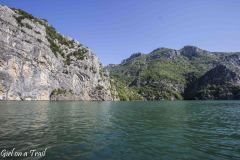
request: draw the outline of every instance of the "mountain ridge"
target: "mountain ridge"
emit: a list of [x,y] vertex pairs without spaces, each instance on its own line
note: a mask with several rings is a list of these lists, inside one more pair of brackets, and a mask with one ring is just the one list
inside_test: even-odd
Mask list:
[[103,67],[96,55],[87,47],[75,40],[62,35],[44,19],[37,18],[22,10],[0,5],[0,23],[1,27],[0,32],[0,100],[111,100],[161,100],[196,99],[240,99],[240,52],[211,52],[194,46],[188,45],[178,50],[174,49],[161,47],[154,50],[149,53],[144,53],[138,52],[125,59],[119,64],[114,64]]
[[[106,67],[110,70],[111,76],[117,81],[126,87],[131,89],[143,99],[149,100],[172,99],[207,99],[206,96],[202,97],[201,96],[197,97],[186,96],[190,83],[196,82],[196,79],[198,79],[211,70],[218,66],[226,66],[230,70],[235,73],[239,75],[240,67],[240,52],[212,52],[193,46],[187,45],[180,49],[179,50],[161,47],[162,48],[158,48],[147,54],[134,54],[117,65],[110,65]],[[219,99],[219,97],[207,96],[211,99]],[[231,98],[234,99],[239,98],[236,96]],[[227,99],[232,99],[228,97],[224,97]],[[238,88],[236,92],[239,92]],[[123,97],[127,97],[125,94]],[[126,98],[127,100],[130,98]],[[115,85],[119,86],[118,84]]]

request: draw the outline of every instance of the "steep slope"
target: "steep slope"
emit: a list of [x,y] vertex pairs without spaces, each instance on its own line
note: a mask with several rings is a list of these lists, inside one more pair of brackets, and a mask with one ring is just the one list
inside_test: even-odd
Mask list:
[[[211,52],[198,48],[194,46],[186,46],[179,50],[164,48],[159,48],[155,50],[148,54],[139,54],[141,53],[133,54],[129,59],[123,60],[121,64],[117,65],[110,65],[107,67],[110,72],[112,77],[117,81],[121,82],[127,88],[128,88],[139,95],[135,99],[157,100],[166,99],[184,99],[189,98],[187,92],[189,92],[190,85],[207,72],[213,68],[219,65],[225,65],[232,70],[238,73],[239,69],[239,53],[229,53]],[[116,90],[119,90],[118,85]],[[121,94],[119,99],[122,99]]]
[[89,49],[73,39],[65,37],[60,34],[51,26],[45,20],[37,18],[21,10],[15,9],[11,9],[5,6],[0,6],[0,88],[0,100],[47,100],[51,99],[56,100],[60,100],[64,99],[69,100],[117,100],[117,94],[113,86],[111,86],[108,72],[104,70],[98,59]]
[[240,76],[236,73],[225,66],[223,65],[219,65],[217,66],[206,73],[189,86],[188,87],[190,88],[187,88],[188,92],[186,92],[186,98],[189,99],[240,99]]

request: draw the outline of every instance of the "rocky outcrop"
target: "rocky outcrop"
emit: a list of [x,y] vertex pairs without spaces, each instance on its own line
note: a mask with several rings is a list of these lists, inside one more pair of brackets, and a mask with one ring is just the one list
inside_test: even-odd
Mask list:
[[148,58],[145,60],[150,61],[151,61],[155,59],[164,58],[171,59],[176,56],[180,55],[180,52],[177,50],[175,50],[167,48],[160,48],[156,49],[150,53]]
[[103,68],[97,57],[93,54],[91,50],[81,44],[77,41],[70,38],[65,37],[60,34],[44,20],[35,17],[21,10],[11,9],[5,6],[0,6],[0,89],[0,100],[85,100],[117,100],[117,93],[113,86],[110,83],[109,73],[105,70]]
[[186,98],[189,99],[240,99],[240,76],[225,66],[223,65],[219,65],[217,66],[206,73],[201,77],[192,83],[189,87],[186,92]]
[[240,74],[240,53],[236,53],[223,57],[224,64],[229,67],[233,70],[239,74]]
[[197,47],[193,46],[184,46],[180,51],[181,55],[188,57],[189,59],[193,59],[192,58],[207,54],[211,54],[212,53],[205,50],[203,50]]

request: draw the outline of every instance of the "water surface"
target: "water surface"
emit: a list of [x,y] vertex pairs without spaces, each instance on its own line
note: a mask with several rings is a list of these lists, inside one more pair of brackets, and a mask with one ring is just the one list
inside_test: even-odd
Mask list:
[[0,150],[15,148],[19,151],[28,151],[34,148],[41,150],[47,148],[46,156],[41,159],[62,159],[121,160],[142,160],[169,159],[194,160],[211,159],[215,160],[234,159],[240,159],[240,101],[181,101],[141,102],[74,102],[70,101],[60,102],[50,102],[46,101],[34,102],[0,102]]

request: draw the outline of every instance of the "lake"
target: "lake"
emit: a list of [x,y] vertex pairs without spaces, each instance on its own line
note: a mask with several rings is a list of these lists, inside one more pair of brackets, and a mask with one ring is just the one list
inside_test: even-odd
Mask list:
[[28,102],[24,101],[16,102],[18,101],[6,102],[2,101],[0,104],[0,150],[3,157],[3,150],[10,151],[15,147],[15,151],[24,153],[34,149],[40,152],[47,149],[44,157],[30,157],[29,152],[27,157],[15,158],[13,159],[81,159],[86,160],[151,160],[160,159],[167,160],[177,159],[186,160],[195,160],[210,159],[214,160],[235,159],[240,159],[240,101],[170,101],[148,102],[89,102],[67,101],[52,102],[44,101]]

